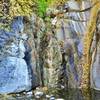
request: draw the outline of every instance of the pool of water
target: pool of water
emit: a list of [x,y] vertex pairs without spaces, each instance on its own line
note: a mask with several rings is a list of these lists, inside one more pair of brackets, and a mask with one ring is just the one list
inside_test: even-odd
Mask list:
[[[76,89],[71,89],[65,90],[57,89],[53,88],[55,89],[51,89],[45,93],[44,94],[44,95],[38,98],[37,99],[34,95],[34,93],[30,95],[28,94],[23,93],[25,94],[21,93],[23,94],[19,94],[5,95],[0,95],[0,100],[58,100],[56,99],[61,100],[100,100],[100,91],[90,90],[85,90],[87,89],[82,90]],[[48,97],[46,96],[52,96],[50,97],[46,98]],[[55,99],[50,99],[52,97]]]

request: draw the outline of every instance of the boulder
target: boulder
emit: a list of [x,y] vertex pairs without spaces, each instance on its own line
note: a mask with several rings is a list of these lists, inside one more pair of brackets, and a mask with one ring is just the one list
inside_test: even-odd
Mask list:
[[0,62],[0,94],[16,93],[19,92],[28,91],[37,86],[38,82],[37,84],[36,75],[32,72],[31,57],[32,56],[30,52],[31,52],[31,48],[28,43],[28,35],[26,34],[22,34],[23,32],[24,26],[23,21],[23,17],[17,16],[19,17],[14,18],[11,25],[11,32],[8,32],[4,30],[0,30]]
[[28,73],[28,68],[26,67],[28,67],[25,61],[23,61],[25,60],[20,58],[14,57],[9,57],[11,56],[4,58],[0,61],[0,91],[1,95],[3,93],[14,93],[18,92],[27,91],[31,89],[31,84]]

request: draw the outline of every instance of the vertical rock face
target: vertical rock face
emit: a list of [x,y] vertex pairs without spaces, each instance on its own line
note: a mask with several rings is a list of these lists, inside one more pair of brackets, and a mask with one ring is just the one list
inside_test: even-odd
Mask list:
[[41,41],[41,48],[42,52],[41,53],[41,57],[44,57],[42,58],[43,60],[43,72],[44,74],[43,73],[44,81],[44,85],[51,87],[57,87],[59,82],[59,78],[61,67],[62,58],[59,45],[58,46],[58,42],[55,37],[52,33],[53,32],[49,33],[48,33],[44,35]]
[[[0,51],[0,93],[14,93],[23,91],[27,91],[31,89],[37,85],[36,82],[36,77],[32,72],[31,66],[28,64],[28,59],[29,59],[31,59],[31,56],[29,56],[30,52],[30,48],[28,44],[28,36],[26,34],[22,34],[23,30],[23,21],[22,17],[18,16],[20,17],[16,17],[16,19],[14,19],[11,27],[12,31],[13,32],[6,32],[5,30],[1,30],[0,33]],[[27,60],[27,56],[28,58]]]
[[[25,27],[24,32],[28,34],[29,37],[28,42],[29,46],[30,44],[31,49],[30,54],[31,58],[28,64],[28,65],[32,66],[32,69],[33,73],[36,77],[36,78],[38,85],[42,85],[43,82],[42,81],[44,80],[42,76],[44,75],[42,75],[43,71],[42,73],[43,69],[43,65],[41,60],[43,59],[40,57],[40,52],[41,54],[40,50],[40,46],[41,46],[40,42],[41,42],[40,40],[41,38],[44,34],[45,26],[43,20],[35,15],[34,13],[30,18],[26,17],[25,20],[25,24],[24,22]],[[28,58],[27,58],[28,60],[30,59]]]
[[[58,46],[61,48],[62,58],[62,71],[59,73],[63,73],[66,78],[66,79],[63,76],[63,80],[66,80],[68,81],[68,87],[74,88],[79,87],[79,86],[81,82],[82,71],[82,67],[81,62],[82,64],[83,47],[83,39],[85,34],[84,34],[86,30],[86,26],[87,20],[86,20],[88,16],[84,16],[86,17],[85,21],[83,17],[84,17],[82,13],[78,12],[69,12],[65,14],[64,15],[64,19],[63,17],[61,18],[58,17],[57,21],[55,25],[56,26],[55,31],[56,36],[57,40],[60,45]],[[78,3],[74,1],[75,2],[73,6],[72,7],[73,0],[71,3],[69,0],[68,4],[69,8],[74,9],[80,9]]]
[[93,42],[91,47],[92,57],[91,73],[91,87],[97,90],[100,90],[100,83],[99,85],[100,81],[100,75],[99,77],[100,73],[100,10],[98,13],[97,20],[97,24],[96,31],[94,35]]
[[[26,25],[26,29],[27,33],[30,33],[31,38],[30,42],[31,47],[33,45],[32,49],[33,53],[31,51],[32,58],[35,63],[32,62],[32,64],[36,66],[35,69],[35,73],[38,78],[36,79],[39,81],[40,85],[57,87],[55,86],[63,85],[74,88],[78,87],[81,81],[82,71],[82,65],[81,65],[83,50],[83,37],[85,32],[86,26],[87,16],[85,16],[86,19],[84,19],[81,13],[69,12],[71,13],[68,13],[64,14],[64,18],[59,18],[59,16],[57,20],[57,18],[52,19],[52,24],[48,30],[48,28],[47,23],[45,27],[43,20],[42,22],[42,20],[38,18],[33,16],[31,22],[32,27],[31,27],[28,29],[29,24]],[[76,2],[75,5],[76,9],[80,9],[78,4]],[[33,27],[33,33],[29,30]],[[65,18],[70,18],[68,19]],[[70,7],[70,4],[69,5]]]
[[96,54],[95,57],[95,59],[93,63],[92,70],[92,81],[93,85],[92,83],[93,87],[94,88],[98,90],[100,90],[100,83],[99,85],[100,81],[100,75],[99,77],[100,71],[100,41],[99,41]]
[[[82,64],[81,66],[83,51],[83,40],[85,33],[87,21],[87,19],[89,16],[89,12],[84,13],[74,12],[66,12],[68,13],[64,14],[62,18],[58,16],[49,20],[53,20],[52,21],[49,25],[40,18],[38,17],[34,14],[30,17],[25,17],[19,16],[14,18],[11,24],[11,32],[8,32],[4,30],[0,30],[0,93],[14,93],[18,92],[27,91],[39,85],[51,87],[56,87],[64,85],[65,87],[67,86],[73,88],[78,88],[81,82],[82,70]],[[93,42],[93,48],[91,48],[93,55],[96,59],[92,62],[91,77],[92,87],[99,89],[100,89],[100,84],[99,86],[100,78],[98,75],[100,72],[99,73],[100,57],[100,42],[99,37],[96,42]],[[80,7],[78,3],[74,1],[68,2],[68,7],[72,9],[80,9]],[[98,34],[94,38],[99,36],[100,38],[100,29],[99,31],[100,26],[98,23],[97,28]],[[89,5],[91,4],[85,2],[84,4]],[[97,41],[97,47],[95,46]]]

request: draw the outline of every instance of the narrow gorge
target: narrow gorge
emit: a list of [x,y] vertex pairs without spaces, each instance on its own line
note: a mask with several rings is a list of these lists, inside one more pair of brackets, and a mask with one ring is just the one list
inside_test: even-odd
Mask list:
[[[16,94],[27,95],[28,92],[34,94],[40,100],[59,100],[57,99],[50,99],[55,97],[54,96],[48,97],[49,99],[42,98],[39,97],[44,93],[50,90],[57,91],[61,90],[60,93],[65,93],[61,91],[67,91],[63,98],[65,98],[60,100],[98,100],[99,96],[95,99],[93,99],[95,91],[99,92],[100,88],[100,75],[99,77],[100,69],[100,1],[98,0],[53,0],[55,1],[49,0],[8,0],[8,2],[5,0],[0,0],[0,7],[1,8],[0,15],[0,94],[9,94],[13,95]],[[70,94],[73,94],[77,91],[73,99],[67,98]],[[82,99],[80,89],[86,99]],[[94,90],[93,93],[88,95],[87,92],[90,93],[90,89]],[[16,100],[18,99],[13,99],[0,99],[3,100]],[[26,98],[19,100],[34,100],[30,99]],[[80,96],[80,99],[76,98],[76,94]],[[72,92],[68,92],[69,90]],[[39,95],[37,91],[40,93]],[[33,99],[36,100],[38,99]]]

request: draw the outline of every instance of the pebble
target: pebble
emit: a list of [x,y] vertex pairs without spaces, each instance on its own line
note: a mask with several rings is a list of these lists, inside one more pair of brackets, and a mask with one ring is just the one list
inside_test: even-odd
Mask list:
[[61,89],[64,89],[65,88],[62,84],[61,87]]
[[31,90],[30,92],[26,92],[28,93],[26,94],[31,96],[33,94]]
[[57,98],[59,99],[55,99],[58,100],[65,100],[61,98]]
[[39,92],[41,91],[37,92],[34,94],[37,98],[38,95],[39,97],[43,96],[43,92]]
[[39,99],[41,97],[39,96],[35,96],[35,98]]
[[16,94],[16,96],[20,96],[20,94]]
[[50,100],[55,100],[55,97],[53,95],[51,98],[50,96]]
[[50,95],[46,95],[46,98],[50,98]]
[[39,90],[41,88],[37,87],[36,86],[36,90]]
[[26,92],[23,92],[24,95],[26,95]]

